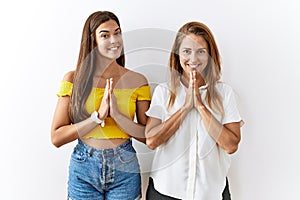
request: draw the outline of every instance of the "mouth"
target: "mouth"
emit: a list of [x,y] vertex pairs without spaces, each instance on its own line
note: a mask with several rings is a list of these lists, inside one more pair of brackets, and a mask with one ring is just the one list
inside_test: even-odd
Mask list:
[[116,46],[108,48],[109,51],[116,51],[120,49],[120,46]]
[[191,69],[195,69],[199,68],[202,64],[187,64],[187,66]]

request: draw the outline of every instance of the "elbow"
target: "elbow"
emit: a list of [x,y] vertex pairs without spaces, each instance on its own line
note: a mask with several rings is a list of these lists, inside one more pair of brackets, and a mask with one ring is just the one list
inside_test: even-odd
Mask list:
[[238,149],[238,144],[234,144],[232,145],[228,148],[226,150],[227,153],[230,154],[234,154]]
[[155,143],[153,139],[149,138],[146,139],[146,144],[149,149],[154,150],[156,149],[158,145]]
[[235,139],[230,141],[226,149],[227,153],[229,154],[233,154],[238,151],[239,143],[241,139],[240,137],[236,137]]
[[150,143],[146,142],[147,147],[152,150],[155,150],[157,146]]
[[58,148],[62,146],[58,141],[52,138],[51,141],[54,146]]
[[53,132],[51,132],[51,141],[54,146],[58,148],[62,146],[61,144]]

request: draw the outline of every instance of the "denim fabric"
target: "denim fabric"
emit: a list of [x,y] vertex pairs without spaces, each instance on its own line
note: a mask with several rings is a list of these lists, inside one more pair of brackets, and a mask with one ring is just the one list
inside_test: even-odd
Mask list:
[[141,194],[141,181],[140,170],[135,150],[132,146],[131,140],[126,141],[125,143],[115,148],[99,150],[91,147],[85,144],[79,139],[78,143],[74,149],[71,158],[69,169],[68,192],[68,197],[73,200],[132,200],[139,199]]

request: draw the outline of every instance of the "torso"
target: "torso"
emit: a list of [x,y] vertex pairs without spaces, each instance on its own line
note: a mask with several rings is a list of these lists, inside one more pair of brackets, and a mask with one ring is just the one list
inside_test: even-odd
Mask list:
[[[209,135],[200,119],[200,115],[194,109],[186,117],[182,123],[182,128],[176,131],[176,136],[155,150],[152,166],[153,171],[149,175],[154,179],[155,187],[160,193],[182,199],[218,199],[217,196],[221,194],[224,188],[225,178],[230,165],[230,157],[225,150],[218,146],[214,140]],[[153,116],[161,116],[161,120],[164,122],[184,104],[185,91],[184,84],[181,84],[177,91],[177,97],[173,106],[178,106],[167,110],[167,103],[160,104],[156,101],[154,92],[152,100],[153,104],[166,108],[159,113],[153,113]],[[224,106],[228,105],[228,96],[231,92],[231,88],[222,83],[218,83],[216,87],[223,97]],[[169,84],[165,83],[157,86],[157,94],[165,99],[169,99]],[[236,113],[230,117],[228,122],[239,121],[240,117],[234,105],[231,105],[228,113]],[[182,186],[178,189],[176,184],[179,179]],[[171,176],[174,171],[178,172],[178,176]],[[194,198],[187,197],[191,192],[194,196]],[[201,96],[204,102],[205,95]],[[190,165],[185,164],[190,162]]]
[[[137,88],[142,86],[143,85],[148,84],[145,81],[143,76],[135,72],[129,70],[121,66],[117,66],[117,69],[109,69],[106,71],[111,72],[111,71],[116,72],[116,71],[119,73],[102,73],[101,76],[95,76],[94,79],[94,87],[101,88],[105,88],[106,83],[106,79],[113,78],[113,88],[124,89]],[[124,143],[129,139],[127,138],[117,138],[105,139],[85,138],[81,138],[82,142],[94,148],[99,149],[115,148],[115,147],[119,146]]]

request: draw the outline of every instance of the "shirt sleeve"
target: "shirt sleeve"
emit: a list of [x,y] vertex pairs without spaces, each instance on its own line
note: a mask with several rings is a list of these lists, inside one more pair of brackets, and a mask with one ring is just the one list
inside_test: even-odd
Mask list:
[[222,125],[223,124],[234,122],[238,122],[242,121],[242,119],[239,112],[238,107],[235,96],[235,94],[232,88],[228,86],[225,86],[225,92],[224,107],[224,117],[222,121]]
[[150,87],[151,86],[143,86],[137,89],[137,100],[142,101],[144,100],[149,101],[151,100]]
[[160,119],[163,121],[167,113],[166,106],[166,98],[168,94],[165,92],[168,90],[161,85],[157,85],[153,93],[151,102],[150,107],[146,113],[147,116]]
[[62,79],[60,86],[59,93],[56,94],[58,97],[71,96],[73,87],[73,83],[63,80]]

